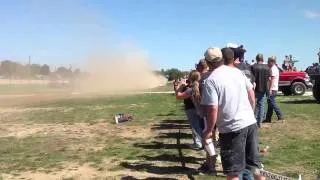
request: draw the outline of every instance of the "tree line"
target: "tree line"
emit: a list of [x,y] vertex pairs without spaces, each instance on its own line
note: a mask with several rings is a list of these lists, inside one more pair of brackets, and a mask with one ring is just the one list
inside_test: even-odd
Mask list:
[[47,77],[52,77],[54,76],[64,78],[70,78],[75,75],[80,73],[80,69],[71,70],[73,69],[71,67],[67,68],[63,66],[61,66],[55,69],[52,69],[49,65],[45,64],[42,65],[38,64],[27,64],[25,65],[18,62],[13,61],[9,60],[3,60],[5,61],[1,61],[0,68],[0,76],[3,78],[18,78],[22,79],[26,78]]
[[[82,74],[85,72],[81,72],[80,69],[75,69],[73,70],[71,66],[68,68],[61,66],[57,68],[53,68],[46,64],[21,64],[21,63],[9,60],[3,60],[5,61],[1,61],[0,68],[0,77],[5,78],[17,78],[22,79],[42,77],[54,78],[52,77],[71,78],[76,76],[77,75]],[[187,71],[182,71],[176,68],[171,68],[169,69],[162,69],[159,71],[154,71],[156,74],[164,76],[170,81],[181,78],[185,77],[188,73]]]
[[162,69],[159,71],[155,71],[156,74],[159,74],[164,76],[170,81],[181,78],[183,78],[190,73],[187,71],[182,71],[176,68],[171,68],[169,69],[165,69],[167,70]]

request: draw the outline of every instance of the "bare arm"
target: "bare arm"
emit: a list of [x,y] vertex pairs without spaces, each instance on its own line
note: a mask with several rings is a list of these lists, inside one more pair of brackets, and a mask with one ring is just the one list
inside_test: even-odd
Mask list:
[[248,97],[251,105],[254,110],[255,108],[255,93],[253,89],[249,89],[247,90],[248,94]]
[[254,86],[256,85],[252,84],[246,77],[245,82],[246,80],[246,85],[248,97],[250,103],[253,109],[255,109],[255,97]]
[[188,99],[190,96],[185,92],[181,92],[177,91],[176,94],[176,99],[181,100]]
[[190,96],[186,91],[183,91],[183,89],[185,86],[184,84],[180,84],[174,87],[176,95],[176,99],[181,100],[187,99],[191,97]]
[[269,92],[270,94],[272,92],[272,88],[275,83],[275,77],[273,76],[270,77],[269,90],[268,88]]
[[208,106],[207,109],[207,125],[208,125],[207,129],[204,133],[203,136],[204,140],[211,138],[213,130],[217,120],[218,110],[218,106],[212,105],[213,106]]

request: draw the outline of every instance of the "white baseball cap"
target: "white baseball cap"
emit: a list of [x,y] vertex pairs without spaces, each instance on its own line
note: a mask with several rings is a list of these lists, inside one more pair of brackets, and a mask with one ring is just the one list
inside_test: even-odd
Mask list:
[[239,46],[237,44],[233,43],[227,43],[227,46],[225,47],[230,48],[238,48]]

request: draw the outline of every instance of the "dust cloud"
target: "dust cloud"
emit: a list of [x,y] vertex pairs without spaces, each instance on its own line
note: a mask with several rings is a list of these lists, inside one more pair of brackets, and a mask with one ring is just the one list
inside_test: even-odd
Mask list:
[[[103,8],[93,5],[89,7],[85,2],[75,1],[65,1],[61,0],[53,1],[47,1],[33,0],[33,3],[25,3],[34,16],[36,27],[43,27],[43,17],[49,20],[47,23],[51,24],[52,29],[58,28],[65,33],[57,34],[55,41],[67,47],[61,51],[68,55],[68,59],[75,69],[81,64],[80,69],[88,73],[84,76],[71,80],[74,91],[85,93],[115,93],[137,91],[142,91],[166,84],[166,78],[154,74],[151,69],[159,69],[151,65],[151,61],[146,54],[142,53],[144,50],[134,45],[134,42],[127,37],[119,33],[117,22],[111,15],[102,10]],[[59,51],[52,50],[50,55],[54,56]],[[41,33],[47,34],[46,31]],[[50,50],[46,49],[49,54]],[[51,31],[49,28],[45,30]]]
[[87,74],[74,80],[73,85],[77,92],[86,93],[110,93],[114,94],[123,93],[127,93],[146,90],[167,84],[167,79],[160,75],[155,74],[151,69],[152,69],[146,56],[141,53],[127,51],[123,54],[96,55],[89,57],[85,64]]

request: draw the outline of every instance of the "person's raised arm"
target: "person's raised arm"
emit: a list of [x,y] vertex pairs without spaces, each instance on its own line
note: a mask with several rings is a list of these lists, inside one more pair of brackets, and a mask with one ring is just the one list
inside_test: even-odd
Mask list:
[[181,100],[187,99],[191,97],[192,90],[190,89],[192,88],[187,88],[186,90],[182,90],[185,89],[185,85],[184,84],[180,84],[176,86],[175,86],[174,90],[175,88],[176,99]]
[[186,91],[184,92],[176,92],[176,99],[181,100],[187,99],[191,97],[190,96]]

